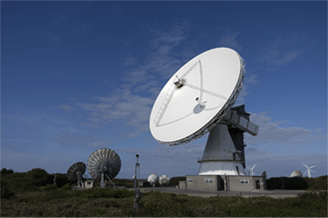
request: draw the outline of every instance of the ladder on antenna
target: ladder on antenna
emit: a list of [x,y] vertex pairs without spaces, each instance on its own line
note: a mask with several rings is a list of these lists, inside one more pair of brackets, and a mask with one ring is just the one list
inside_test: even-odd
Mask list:
[[176,85],[172,84],[169,89],[167,93],[164,98],[163,103],[162,103],[154,120],[155,124],[158,125],[162,118],[173,96],[175,90],[175,86]]

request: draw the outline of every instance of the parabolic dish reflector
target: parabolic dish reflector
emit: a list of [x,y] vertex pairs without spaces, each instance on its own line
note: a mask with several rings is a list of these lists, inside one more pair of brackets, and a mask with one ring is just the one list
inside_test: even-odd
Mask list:
[[163,175],[159,177],[159,184],[162,185],[169,185],[170,179],[167,175]]
[[294,170],[290,176],[291,178],[294,177],[302,177],[302,172],[298,170],[295,170],[295,172]]
[[148,176],[147,181],[151,183],[155,183],[159,181],[159,178],[157,174],[152,174]]
[[68,170],[66,175],[67,175],[68,180],[73,181],[78,179],[82,177],[82,176],[85,172],[86,171],[86,167],[85,163],[81,162],[76,162],[78,163],[74,163]]
[[87,164],[87,168],[90,175],[94,178],[98,178],[101,174],[103,172],[111,179],[115,178],[115,177],[119,172],[121,168],[121,160],[118,154],[114,151],[108,148],[103,148],[95,151],[91,154],[88,160]]
[[173,145],[183,144],[200,137],[205,134],[216,124],[217,124],[230,109],[235,102],[241,89],[244,73],[244,67],[243,60],[236,51],[228,48],[217,48],[207,51],[195,57],[178,70],[168,81],[159,94],[153,106],[150,117],[150,131],[155,139],[164,144]]

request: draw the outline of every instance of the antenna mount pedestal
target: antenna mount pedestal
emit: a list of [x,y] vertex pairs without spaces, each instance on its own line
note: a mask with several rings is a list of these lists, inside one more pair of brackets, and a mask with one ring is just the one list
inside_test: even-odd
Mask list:
[[244,168],[242,164],[243,161],[240,156],[241,151],[236,150],[228,130],[228,124],[225,122],[221,122],[211,129],[204,152],[203,157],[197,161],[201,163],[199,171],[199,175],[246,175]]
[[229,110],[222,120],[211,129],[206,145],[203,156],[199,161],[201,164],[199,171],[199,175],[246,175],[245,168],[245,158],[244,147],[246,146],[243,141],[243,133],[246,132],[254,136],[258,134],[258,126],[253,123],[249,120],[249,114],[245,112],[244,105],[234,107]]

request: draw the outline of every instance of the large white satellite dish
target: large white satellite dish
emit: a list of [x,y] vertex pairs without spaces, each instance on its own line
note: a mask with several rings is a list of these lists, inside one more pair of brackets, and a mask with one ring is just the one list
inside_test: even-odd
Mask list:
[[242,86],[244,71],[243,61],[239,54],[233,50],[228,48],[216,48],[198,55],[187,63],[176,72],[166,84],[158,96],[151,111],[150,120],[150,129],[154,138],[160,142],[171,145],[183,144],[192,140],[200,137],[208,132],[215,124],[219,122],[235,102]]
[[156,140],[164,144],[173,145],[183,144],[200,137],[210,131],[210,132],[202,158],[197,161],[201,163],[199,171],[199,175],[246,175],[245,170],[245,160],[243,138],[243,133],[246,132],[254,136],[258,134],[258,126],[253,123],[249,120],[249,114],[245,112],[244,106],[232,107],[240,93],[245,72],[243,60],[236,51],[228,48],[216,48],[207,51],[197,56],[188,62],[175,73],[168,81],[159,94],[154,104],[151,112],[149,124],[151,133]]

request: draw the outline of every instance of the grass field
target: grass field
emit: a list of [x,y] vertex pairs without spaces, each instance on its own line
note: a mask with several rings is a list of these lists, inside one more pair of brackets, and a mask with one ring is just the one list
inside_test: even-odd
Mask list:
[[318,193],[312,192],[300,195],[294,198],[275,199],[268,197],[261,197],[245,198],[237,196],[221,196],[205,198],[168,193],[152,192],[144,193],[140,201],[138,210],[133,209],[133,191],[122,189],[102,189],[80,190],[69,190],[66,185],[61,188],[51,188],[39,187],[38,191],[18,193],[8,199],[2,199],[1,204],[1,217],[56,217],[60,216],[73,217],[78,217],[82,216],[87,217],[114,217],[140,216],[144,217],[197,216],[205,216],[218,217],[222,216],[245,217],[249,216],[258,217],[270,216],[289,217],[327,217],[327,191]]
[[[204,198],[171,193],[149,192],[144,192],[139,204],[139,209],[133,209],[134,192],[126,189],[102,189],[98,188],[86,190],[72,190],[71,186],[76,183],[68,182],[65,174],[57,174],[56,185],[52,184],[54,176],[49,174],[44,170],[39,168],[33,169],[25,173],[16,173],[5,168],[1,170],[1,217],[88,217],[127,217],[131,216],[144,217],[175,217],[179,216],[226,217],[230,216],[237,217],[264,217],[268,216],[289,217],[327,217],[327,176],[323,176],[316,178],[311,178],[293,179],[283,178],[285,188],[290,189],[317,190],[294,197],[278,199],[263,196],[257,197],[244,198],[240,196],[220,196]],[[272,188],[281,188],[282,178],[271,178],[267,180],[267,185]],[[134,181],[127,179],[114,179],[114,183],[121,186],[134,186]],[[173,187],[186,178],[182,177],[173,177],[170,182]]]

